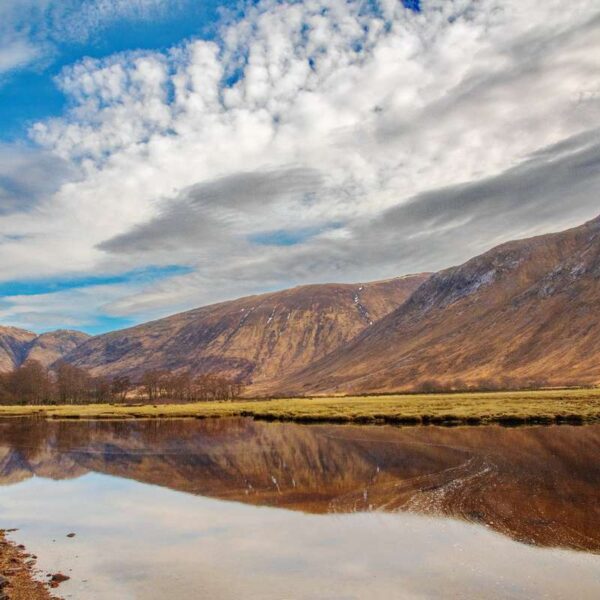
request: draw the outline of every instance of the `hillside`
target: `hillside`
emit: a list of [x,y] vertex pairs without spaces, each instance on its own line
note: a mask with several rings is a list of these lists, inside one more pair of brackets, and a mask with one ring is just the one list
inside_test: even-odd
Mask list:
[[0,326],[0,372],[10,371],[16,366],[20,365],[26,358],[28,349],[32,341],[36,339],[36,334],[29,331],[11,327]]
[[211,305],[131,328],[95,337],[82,344],[65,357],[68,361],[95,374],[126,375],[136,379],[148,369],[190,370],[194,373],[209,372],[221,374],[252,384],[253,393],[263,393],[275,389],[281,377],[318,359],[340,347],[404,302],[429,276],[424,274],[365,284],[336,284],[312,285]]
[[579,227],[563,232],[504,244],[458,267],[445,270],[433,276],[403,305],[360,335],[351,343],[295,374],[281,384],[288,393],[339,392],[383,392],[429,385],[460,388],[468,384],[520,385],[549,383],[558,385],[600,383],[600,218]]
[[28,359],[37,360],[45,366],[49,366],[89,338],[87,334],[77,331],[59,330],[38,335],[32,332],[12,327],[0,326],[0,372],[5,372],[21,365]]
[[61,357],[95,375],[126,375],[137,381],[145,370],[158,369],[220,374],[246,383],[248,394],[373,393],[436,388],[556,386],[600,383],[600,334],[597,317],[600,307],[600,218],[572,230],[503,244],[463,264],[432,275],[423,274],[364,284],[333,284],[311,285],[211,305],[131,328],[91,338],[77,332],[61,331],[39,335],[8,327],[0,328],[0,370],[7,370],[32,357],[49,366]]
[[36,360],[46,366],[48,366],[60,359],[91,337],[89,335],[79,331],[65,330],[58,330],[38,335],[31,343],[28,351],[27,358]]

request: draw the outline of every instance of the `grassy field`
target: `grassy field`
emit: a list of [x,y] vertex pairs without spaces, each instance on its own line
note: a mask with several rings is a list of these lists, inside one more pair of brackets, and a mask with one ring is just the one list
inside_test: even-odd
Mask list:
[[228,402],[208,402],[188,404],[128,405],[107,404],[48,406],[0,406],[0,416],[35,416],[64,419],[181,418],[187,417],[200,418],[247,416],[258,419],[306,422],[387,423],[408,424],[478,424],[499,423],[509,425],[536,423],[579,423],[600,422],[600,389],[588,390],[561,390],[513,392],[439,394],[320,398],[301,398],[262,400],[243,400]]

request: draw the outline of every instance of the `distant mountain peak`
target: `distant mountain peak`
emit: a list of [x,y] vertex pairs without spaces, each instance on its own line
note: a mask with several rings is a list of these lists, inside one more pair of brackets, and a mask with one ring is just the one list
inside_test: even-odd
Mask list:
[[39,334],[34,333],[30,331],[9,326],[0,326],[0,372],[8,371],[23,364],[28,359],[37,360],[45,366],[52,364],[91,336],[80,331],[62,329]]

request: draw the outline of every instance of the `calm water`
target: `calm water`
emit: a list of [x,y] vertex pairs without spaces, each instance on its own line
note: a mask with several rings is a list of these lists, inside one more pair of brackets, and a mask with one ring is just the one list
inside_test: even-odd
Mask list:
[[112,422],[49,422],[37,420],[0,420],[0,527],[19,527],[13,537],[39,556],[38,565],[45,572],[63,571],[73,577],[59,589],[64,598],[99,599],[323,600],[431,598],[600,598],[600,426],[519,428],[415,428],[324,426],[260,423],[245,419]]

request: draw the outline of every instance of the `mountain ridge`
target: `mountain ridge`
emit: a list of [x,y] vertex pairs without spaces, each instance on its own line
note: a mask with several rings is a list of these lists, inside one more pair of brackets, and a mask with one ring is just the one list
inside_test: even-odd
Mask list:
[[502,387],[521,386],[533,382],[563,385],[570,383],[594,384],[600,381],[598,331],[594,314],[600,307],[600,217],[570,230],[505,243],[458,266],[435,273],[401,306],[356,338],[346,347],[299,371],[282,383],[283,390],[293,393],[347,393],[386,392],[411,389],[434,379],[440,387],[450,388],[458,382],[474,384],[486,380]]
[[195,374],[212,372],[250,384],[257,394],[276,389],[279,378],[285,373],[311,362],[352,339],[358,333],[401,304],[428,278],[430,274],[418,274],[379,282],[352,284],[312,284],[210,305],[126,329],[91,338],[65,356],[65,360],[96,375],[124,375],[138,381],[143,371],[152,369],[189,370]]
[[54,363],[90,336],[82,332],[68,329],[59,329],[54,331],[38,334],[31,331],[10,326],[0,326],[0,372],[8,371],[18,367],[28,360],[36,360],[46,367]]
[[144,371],[152,369],[218,374],[247,384],[247,395],[281,395],[381,393],[427,389],[505,388],[600,384],[600,331],[596,316],[600,310],[600,216],[582,225],[565,231],[506,242],[459,265],[431,274],[425,273],[360,284],[312,284],[208,305],[136,326],[93,337],[66,329],[39,335],[12,327],[0,327],[0,370],[10,370],[32,357],[49,366],[63,359],[96,375],[125,375],[138,382]]

